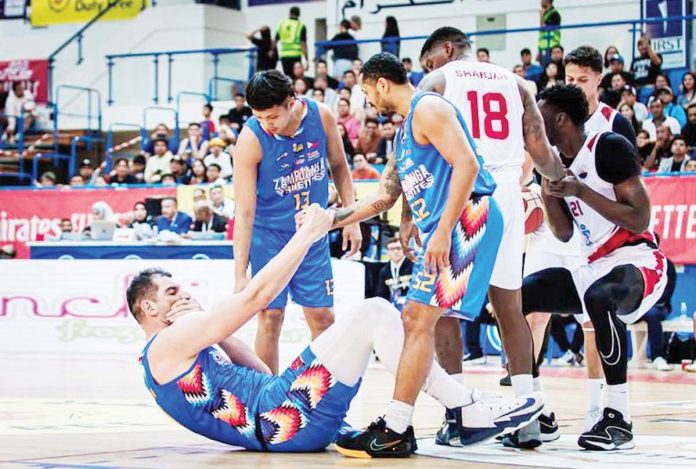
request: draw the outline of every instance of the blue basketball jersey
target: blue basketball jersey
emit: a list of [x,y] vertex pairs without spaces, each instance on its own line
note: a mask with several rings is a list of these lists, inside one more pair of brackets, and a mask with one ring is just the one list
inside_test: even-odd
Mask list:
[[[411,101],[409,113],[396,135],[396,164],[400,179],[402,188],[412,210],[415,222],[422,233],[427,234],[435,229],[444,211],[448,199],[452,168],[433,145],[421,145],[416,142],[413,136],[412,125],[413,114],[420,100],[427,95],[435,96],[446,101],[442,96],[434,93],[419,92],[415,93]],[[482,158],[476,153],[475,144],[459,111],[453,106],[460,124],[464,130],[472,150],[475,154],[480,167],[475,180],[472,197],[490,195],[494,192],[496,185],[489,173],[485,170]]]
[[327,139],[322,123],[318,106],[314,101],[302,98],[305,114],[298,130],[294,136],[288,137],[271,134],[265,130],[255,116],[250,118],[246,124],[255,134],[260,144],[262,155],[262,160],[258,167],[255,225],[274,230],[295,231],[295,214],[310,204],[317,203],[323,207],[327,207],[329,178],[327,152]]

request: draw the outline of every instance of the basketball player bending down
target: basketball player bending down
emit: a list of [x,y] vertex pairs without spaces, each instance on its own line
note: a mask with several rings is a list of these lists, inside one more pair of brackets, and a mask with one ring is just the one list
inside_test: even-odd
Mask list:
[[[204,311],[167,272],[156,269],[143,271],[132,280],[127,292],[128,308],[144,330],[147,340],[142,356],[146,385],[162,409],[184,427],[209,438],[248,449],[283,452],[321,451],[333,441],[352,399],[356,393],[373,348],[389,372],[396,373],[403,337],[398,310],[383,299],[366,300],[362,306],[342,316],[320,336],[279,376],[274,376],[257,355],[232,335],[272,301],[288,284],[312,245],[325,236],[333,221],[333,215],[314,204],[303,212],[304,223],[275,257],[253,277],[246,287]],[[457,383],[437,365],[433,364],[422,389],[448,407],[466,406],[464,430],[489,435],[519,427],[538,415],[542,405],[540,397],[530,395],[527,399],[484,401],[479,399],[480,394]],[[413,431],[411,427],[395,445],[372,441],[372,450],[395,455],[416,450]],[[494,420],[490,418],[491,408],[508,415]]]
[[589,450],[629,449],[634,446],[628,399],[627,378],[627,344],[625,324],[631,324],[638,320],[655,304],[662,294],[667,280],[665,257],[657,247],[652,233],[648,231],[650,216],[650,201],[640,178],[640,169],[632,145],[623,137],[612,132],[585,132],[584,125],[588,116],[588,102],[580,87],[562,85],[542,91],[539,104],[550,142],[559,148],[568,168],[568,175],[559,182],[542,181],[542,192],[550,227],[556,237],[565,242],[572,238],[574,222],[583,238],[583,254],[588,263],[570,270],[562,267],[550,268],[536,272],[525,278],[522,291],[524,312],[571,313],[583,311],[594,325],[596,345],[600,355],[608,389],[607,405],[600,420],[580,436],[578,445]]

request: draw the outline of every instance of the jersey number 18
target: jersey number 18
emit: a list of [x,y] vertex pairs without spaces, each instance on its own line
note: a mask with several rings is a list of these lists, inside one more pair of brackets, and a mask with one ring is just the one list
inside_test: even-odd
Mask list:
[[[508,138],[509,134],[509,123],[507,119],[507,103],[503,94],[494,92],[482,94],[483,126],[485,136],[492,139],[503,140]],[[467,93],[467,98],[470,104],[471,112],[471,129],[472,137],[476,139],[481,138],[481,121],[479,99],[479,95],[478,91],[472,90]]]

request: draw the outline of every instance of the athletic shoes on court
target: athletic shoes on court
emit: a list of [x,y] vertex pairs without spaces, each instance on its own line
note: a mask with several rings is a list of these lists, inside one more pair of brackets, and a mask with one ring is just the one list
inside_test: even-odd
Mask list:
[[593,428],[595,424],[601,420],[603,413],[601,408],[592,408],[586,413],[584,425],[584,432],[588,432]]
[[487,357],[482,354],[467,354],[463,359],[463,363],[467,365],[481,365],[486,364],[487,360]]
[[560,438],[560,431],[557,422],[555,418],[555,414],[553,412],[548,416],[541,414],[538,419],[540,429],[541,441],[544,443],[552,442]]
[[445,418],[441,427],[436,434],[435,441],[436,445],[449,446],[461,446],[459,429],[461,426],[461,408],[454,409],[445,409]]
[[417,448],[413,427],[409,426],[405,433],[397,433],[388,428],[384,419],[381,417],[364,429],[353,433],[338,436],[335,443],[337,451],[347,457],[360,458],[408,458]]
[[578,442],[579,446],[588,450],[599,451],[624,450],[634,448],[632,428],[632,423],[627,423],[620,412],[610,408],[605,408],[601,420],[594,425],[591,430],[584,433],[580,436]]
[[508,373],[507,375],[500,379],[499,385],[502,386],[512,386],[511,379],[510,375]]
[[502,442],[503,446],[507,447],[530,450],[541,446],[542,442],[542,436],[540,430],[540,425],[538,421],[535,421],[521,429],[503,437]]

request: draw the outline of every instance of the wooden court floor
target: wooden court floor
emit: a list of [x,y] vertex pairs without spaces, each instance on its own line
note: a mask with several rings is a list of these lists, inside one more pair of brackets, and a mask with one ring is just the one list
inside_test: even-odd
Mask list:
[[[2,356],[0,362],[0,467],[81,468],[168,468],[231,467],[240,468],[391,467],[445,468],[460,467],[465,460],[472,467],[648,467],[696,467],[696,375],[639,371],[632,372],[630,389],[635,432],[638,436],[636,450],[610,454],[581,451],[574,443],[582,424],[586,400],[584,368],[545,368],[546,391],[559,419],[563,436],[559,442],[545,445],[538,451],[524,452],[506,449],[493,442],[462,449],[434,448],[431,437],[439,426],[443,411],[434,400],[422,394],[417,405],[414,422],[421,449],[425,454],[406,460],[348,460],[330,450],[319,454],[265,454],[240,451],[207,440],[181,428],[158,409],[142,384],[141,372],[136,360],[116,359],[104,360],[61,357],[28,357]],[[355,426],[363,426],[381,413],[392,392],[393,380],[377,363],[370,366],[362,388],[354,402],[347,419]],[[467,367],[468,382],[481,388],[509,394],[510,388],[499,388],[500,369],[496,366]]]

